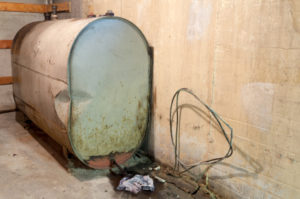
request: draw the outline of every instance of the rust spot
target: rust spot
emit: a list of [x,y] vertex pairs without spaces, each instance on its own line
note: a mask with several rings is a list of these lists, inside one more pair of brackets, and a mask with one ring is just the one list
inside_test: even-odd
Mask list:
[[202,127],[199,125],[193,125],[193,129],[196,130],[200,129]]
[[[105,156],[103,157],[94,157],[90,160],[87,161],[87,164],[91,167],[97,169],[106,169],[111,167],[111,160],[109,156]],[[133,152],[128,152],[130,153],[126,153],[116,154],[113,156],[113,158],[117,163],[118,164],[122,164],[126,162],[133,154]]]

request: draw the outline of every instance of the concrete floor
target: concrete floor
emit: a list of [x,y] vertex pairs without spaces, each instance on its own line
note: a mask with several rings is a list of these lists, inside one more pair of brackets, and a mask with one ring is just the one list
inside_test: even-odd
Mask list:
[[180,190],[171,187],[156,183],[156,191],[152,193],[148,193],[144,192],[137,195],[133,195],[126,192],[114,191],[121,177],[113,176],[107,176],[107,171],[95,170],[87,168],[75,161],[66,160],[63,156],[61,151],[61,147],[57,144],[49,137],[40,130],[32,125],[27,125],[16,121],[16,112],[0,114],[0,198],[20,199],[37,198],[41,199],[56,198],[78,198],[83,199],[104,198],[106,199],[115,198],[191,198]]

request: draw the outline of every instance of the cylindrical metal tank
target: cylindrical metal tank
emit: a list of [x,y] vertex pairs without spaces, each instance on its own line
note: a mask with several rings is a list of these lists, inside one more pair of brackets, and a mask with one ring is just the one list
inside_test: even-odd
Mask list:
[[31,23],[22,28],[14,38],[12,50],[12,61],[14,97],[18,108],[23,112],[39,127],[60,144],[64,146],[84,163],[93,168],[106,168],[110,166],[112,158],[120,165],[130,158],[133,153],[140,145],[144,137],[149,119],[150,105],[152,56],[149,50],[149,46],[142,32],[130,22],[122,18],[116,17],[103,17],[99,18],[56,20]]

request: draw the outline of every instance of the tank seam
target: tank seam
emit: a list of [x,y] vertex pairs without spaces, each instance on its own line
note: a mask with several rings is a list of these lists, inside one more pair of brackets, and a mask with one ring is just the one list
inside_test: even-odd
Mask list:
[[48,78],[62,82],[66,84],[67,85],[68,85],[66,81],[53,77],[49,75],[46,75],[38,71],[32,69],[28,67],[15,62],[12,63],[16,65],[19,67],[25,68],[26,69],[30,71],[38,74]]

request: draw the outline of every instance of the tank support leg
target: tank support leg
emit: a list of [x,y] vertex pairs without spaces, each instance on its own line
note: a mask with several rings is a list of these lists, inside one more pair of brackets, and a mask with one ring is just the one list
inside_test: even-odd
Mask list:
[[64,158],[68,160],[69,158],[69,153],[68,149],[64,146],[62,146],[62,151]]

